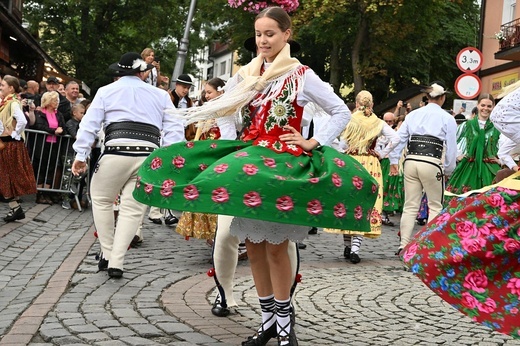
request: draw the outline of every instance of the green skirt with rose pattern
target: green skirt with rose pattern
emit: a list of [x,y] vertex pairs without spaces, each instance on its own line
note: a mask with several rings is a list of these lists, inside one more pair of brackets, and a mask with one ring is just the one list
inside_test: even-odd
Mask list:
[[228,215],[288,224],[370,231],[370,214],[377,197],[378,186],[374,179],[356,160],[329,147],[322,147],[312,151],[312,156],[305,155],[297,156],[287,153],[277,153],[270,149],[237,140],[205,140],[201,141],[180,143],[155,150],[145,161],[139,171],[133,197],[141,203],[162,208],[194,212]]

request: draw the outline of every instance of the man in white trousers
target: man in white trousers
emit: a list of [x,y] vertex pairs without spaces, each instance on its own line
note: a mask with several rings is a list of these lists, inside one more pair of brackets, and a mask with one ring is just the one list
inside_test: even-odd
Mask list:
[[[129,246],[137,231],[147,207],[134,199],[132,193],[136,183],[138,170],[145,159],[154,149],[159,147],[160,140],[165,146],[184,140],[184,130],[183,123],[164,112],[175,107],[166,91],[143,82],[144,73],[153,67],[142,60],[138,53],[131,52],[122,55],[120,61],[109,66],[120,79],[99,89],[81,124],[73,148],[77,154],[71,171],[77,176],[86,170],[86,160],[90,153],[91,147],[100,128],[104,125],[105,133],[105,150],[96,165],[91,184],[91,193],[94,221],[98,234],[102,253],[98,265],[100,270],[108,269],[108,275],[113,278],[122,278],[124,257]],[[121,200],[117,224],[114,231],[114,214],[112,208],[113,201],[121,190]],[[164,134],[161,140],[161,130]]]
[[[397,132],[400,138],[400,142],[389,155],[390,163],[390,175],[398,175],[398,162],[405,145],[408,149],[404,164],[404,184],[405,198],[400,225],[400,245],[395,255],[400,255],[402,250],[411,240],[416,217],[420,206],[423,190],[426,194],[428,199],[429,215],[428,222],[437,216],[442,208],[445,184],[445,178],[450,176],[455,168],[457,152],[456,133],[457,125],[453,116],[441,108],[446,99],[447,91],[441,82],[433,82],[431,85],[421,91],[426,93],[428,104],[409,113]],[[442,160],[444,147],[444,163]]]

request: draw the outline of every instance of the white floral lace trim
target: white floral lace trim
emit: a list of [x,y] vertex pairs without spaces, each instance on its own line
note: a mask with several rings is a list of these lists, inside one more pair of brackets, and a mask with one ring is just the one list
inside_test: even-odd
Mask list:
[[259,243],[266,241],[272,244],[280,244],[286,240],[290,240],[294,242],[301,242],[306,238],[309,227],[305,226],[278,223],[259,220],[235,217],[231,223],[230,232],[233,236],[237,236],[241,240],[247,239],[254,243]]

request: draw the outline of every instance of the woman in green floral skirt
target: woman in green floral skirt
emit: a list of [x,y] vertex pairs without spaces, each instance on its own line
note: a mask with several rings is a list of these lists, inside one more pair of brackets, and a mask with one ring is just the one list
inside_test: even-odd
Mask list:
[[[241,110],[245,129],[239,141],[221,140],[208,140],[174,145],[156,150],[140,168],[134,196],[140,202],[164,208],[235,216],[231,225],[231,234],[245,239],[256,289],[262,311],[262,323],[253,337],[243,342],[243,345],[263,345],[276,336],[280,345],[297,345],[297,340],[290,322],[290,291],[293,278],[287,248],[289,240],[299,241],[305,238],[309,226],[370,230],[369,218],[377,195],[378,186],[372,177],[357,161],[326,146],[337,137],[350,118],[350,113],[342,100],[311,70],[290,56],[291,19],[280,7],[270,7],[259,13],[255,21],[255,33],[258,56],[240,70],[227,84],[223,96],[199,107],[177,111],[192,122],[210,118],[229,116]],[[299,134],[304,106],[312,102],[332,116],[329,123],[308,141]]]
[[478,115],[474,118],[465,122],[459,127],[457,140],[460,160],[449,181],[446,190],[454,194],[461,194],[471,190],[478,189],[491,184],[497,172],[500,168],[499,161],[497,157],[498,147],[498,142],[500,133],[494,126],[489,118],[494,105],[494,99],[492,95],[488,94],[482,94],[478,100]]

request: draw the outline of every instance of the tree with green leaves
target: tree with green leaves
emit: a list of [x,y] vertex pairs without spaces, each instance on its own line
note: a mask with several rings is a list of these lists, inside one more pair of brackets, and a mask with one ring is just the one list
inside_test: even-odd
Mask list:
[[[302,49],[298,57],[324,79],[330,82],[338,93],[342,87],[351,87],[355,93],[362,89],[368,89],[373,93],[376,103],[386,99],[393,93],[414,84],[441,79],[451,86],[459,74],[455,62],[456,53],[465,46],[474,45],[478,37],[479,9],[474,0],[301,0],[299,9],[293,15],[295,39],[300,42]],[[163,74],[171,73],[175,63],[178,43],[182,37],[190,0],[158,0],[145,6],[136,0],[95,0],[75,1],[32,0],[25,3],[26,19],[31,23],[31,29],[40,33],[41,44],[57,62],[74,76],[84,81],[95,90],[109,81],[105,68],[126,51],[139,51],[151,45],[160,60]],[[238,63],[245,64],[251,59],[251,53],[242,49],[243,41],[254,34],[253,26],[255,14],[228,6],[227,0],[198,0],[190,37],[189,50],[184,72],[196,73],[195,62],[197,51],[215,41],[229,43],[231,48],[239,51]]]
[[[30,24],[30,30],[38,33],[42,47],[72,76],[81,79],[94,90],[110,81],[110,77],[107,73],[107,66],[114,61],[118,61],[121,55],[128,51],[135,51],[139,53],[146,47],[154,48],[163,68],[173,70],[177,49],[177,43],[182,37],[190,0],[159,0],[143,5],[143,1],[131,0],[85,0],[81,1],[69,0],[58,1],[50,0],[31,0],[24,4],[24,17]],[[200,46],[198,33],[194,31],[189,56],[195,56],[196,49]],[[189,70],[191,66],[189,60],[185,68]]]

